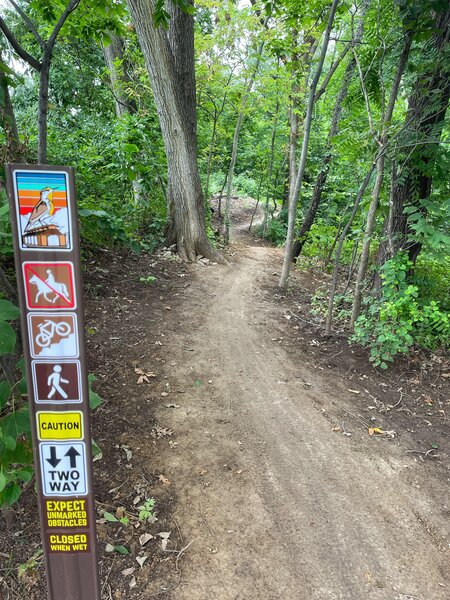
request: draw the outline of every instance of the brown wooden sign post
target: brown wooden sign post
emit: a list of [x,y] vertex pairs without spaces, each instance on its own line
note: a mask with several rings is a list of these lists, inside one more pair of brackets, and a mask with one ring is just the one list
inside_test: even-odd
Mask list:
[[7,182],[11,211],[25,360],[26,366],[41,527],[50,600],[100,600],[98,579],[94,499],[92,487],[92,461],[87,377],[78,229],[73,168],[8,164],[7,169]]

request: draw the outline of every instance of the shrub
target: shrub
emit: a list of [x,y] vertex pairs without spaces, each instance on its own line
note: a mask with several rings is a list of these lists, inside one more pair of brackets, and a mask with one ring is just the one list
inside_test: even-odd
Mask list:
[[407,274],[413,265],[404,253],[399,253],[383,265],[381,275],[382,282],[380,298],[368,297],[365,301],[365,311],[355,323],[355,332],[351,340],[370,347],[370,360],[374,365],[386,369],[388,362],[392,362],[396,355],[407,353],[414,343],[432,349],[450,344],[450,314],[442,309],[437,301],[432,300],[424,304],[420,303],[418,286],[408,282]]

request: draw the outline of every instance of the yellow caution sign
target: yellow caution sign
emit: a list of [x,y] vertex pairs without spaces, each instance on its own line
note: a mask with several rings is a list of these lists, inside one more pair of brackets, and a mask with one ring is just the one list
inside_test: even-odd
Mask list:
[[50,412],[40,411],[36,413],[37,417],[37,428],[39,440],[80,440],[84,438],[83,423],[83,415],[81,411],[72,411]]

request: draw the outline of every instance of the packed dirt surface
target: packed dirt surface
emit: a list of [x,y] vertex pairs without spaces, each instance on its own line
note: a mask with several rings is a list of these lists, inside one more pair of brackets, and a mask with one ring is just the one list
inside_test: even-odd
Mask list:
[[[450,597],[449,555],[450,469],[447,413],[449,409],[447,360],[438,356],[402,364],[383,375],[368,366],[365,350],[350,348],[343,337],[324,338],[308,309],[315,276],[297,271],[288,294],[282,296],[276,286],[283,253],[246,234],[244,217],[227,254],[229,265],[208,264],[184,265],[166,250],[155,257],[103,257],[91,263],[86,275],[89,369],[98,375],[97,389],[105,401],[93,416],[93,435],[103,454],[95,464],[102,600],[146,600],[155,597],[174,600],[440,600]],[[23,529],[8,538],[4,555],[14,555],[0,574],[0,598],[45,599],[42,562],[28,568],[25,579],[17,579],[16,568],[40,546],[37,524],[32,520],[34,496],[30,488],[16,516]],[[149,497],[156,499],[155,519],[139,518],[139,508]],[[104,516],[105,510],[119,519],[115,523]],[[111,550],[112,546],[125,547],[127,554]]]
[[183,577],[171,597],[181,600],[227,600],[266,599],[345,600],[406,598],[441,599],[450,597],[448,569],[448,486],[428,476],[406,452],[407,434],[400,443],[385,444],[381,449],[374,440],[336,434],[327,416],[340,404],[349,405],[348,382],[321,374],[301,360],[294,360],[271,336],[271,310],[261,298],[260,288],[282,256],[278,251],[257,245],[237,244],[231,265],[203,270],[194,298],[186,298],[185,319],[170,344],[170,354],[176,376],[175,389],[195,380],[202,383],[185,398],[178,396],[180,405],[168,423],[177,433],[178,448],[165,460],[165,472],[177,485],[177,503],[174,514],[182,529],[185,540],[192,543],[183,566]]

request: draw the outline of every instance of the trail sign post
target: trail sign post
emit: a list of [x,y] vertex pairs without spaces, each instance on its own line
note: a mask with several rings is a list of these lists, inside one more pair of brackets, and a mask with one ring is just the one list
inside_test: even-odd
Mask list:
[[100,600],[98,579],[94,499],[92,487],[92,462],[87,375],[81,286],[78,226],[73,168],[8,164],[7,169],[7,184],[10,203],[25,359],[41,528],[50,600]]

